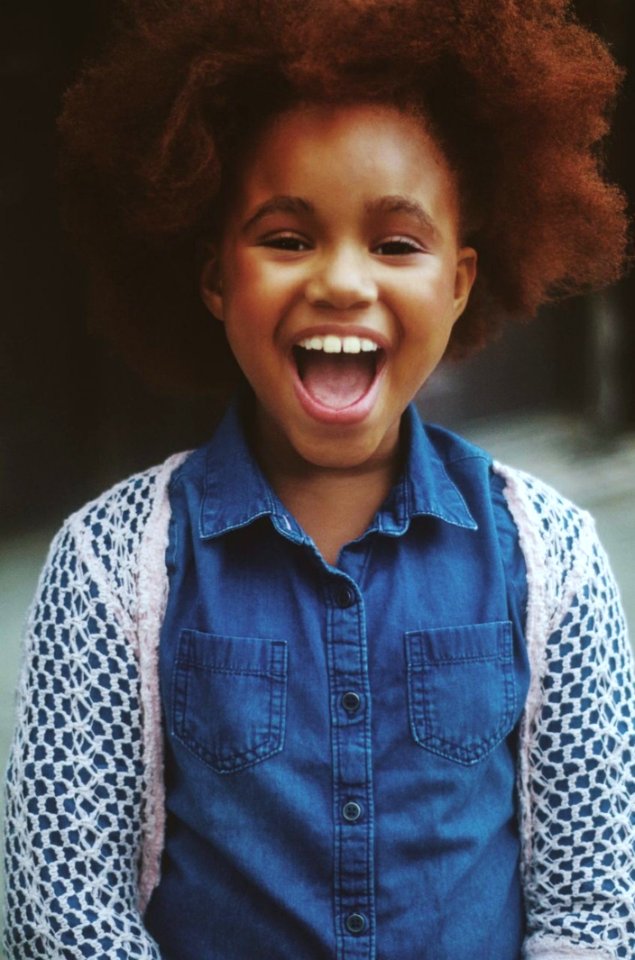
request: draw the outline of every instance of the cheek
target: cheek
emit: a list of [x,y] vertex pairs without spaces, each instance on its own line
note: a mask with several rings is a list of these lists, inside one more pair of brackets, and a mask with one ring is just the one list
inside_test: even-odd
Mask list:
[[438,264],[434,272],[431,286],[432,290],[432,295],[436,304],[441,308],[454,307],[456,272],[456,267],[454,263],[443,262]]
[[272,297],[265,295],[262,287],[245,279],[243,283],[234,282],[224,301],[224,322],[226,338],[235,357],[245,373],[271,364],[276,348],[276,333],[280,311],[275,309]]
[[393,302],[401,318],[405,333],[420,340],[425,340],[438,335],[443,336],[445,328],[452,325],[454,317],[454,286],[447,274],[440,271],[432,272],[424,278],[414,278],[401,283],[393,293]]
[[233,310],[249,314],[250,319],[276,307],[285,293],[287,288],[282,277],[268,265],[259,263],[257,258],[244,255],[233,262],[231,271],[226,274],[226,288],[229,293],[230,302]]

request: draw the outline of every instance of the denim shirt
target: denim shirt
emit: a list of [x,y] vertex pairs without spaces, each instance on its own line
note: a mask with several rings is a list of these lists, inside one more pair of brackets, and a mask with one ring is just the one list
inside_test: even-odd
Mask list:
[[144,919],[167,960],[519,960],[524,929],[515,787],[517,729],[528,689],[529,671],[524,638],[526,575],[515,528],[487,454],[440,427],[424,427],[411,407],[401,424],[406,467],[365,534],[342,549],[336,566],[329,565],[274,493],[251,454],[237,405],[231,408],[209,444],[192,454],[173,476],[170,491],[172,517],[167,557],[169,592],[160,645],[160,678],[166,741],[167,836],[160,880]]

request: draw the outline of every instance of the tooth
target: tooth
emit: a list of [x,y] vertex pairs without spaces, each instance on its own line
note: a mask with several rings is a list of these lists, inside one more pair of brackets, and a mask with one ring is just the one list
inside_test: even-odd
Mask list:
[[298,341],[298,346],[306,350],[317,350],[329,353],[342,353],[355,354],[361,352],[374,352],[379,349],[378,344],[369,338],[352,335],[348,335],[341,338],[336,335],[331,334],[324,336],[314,335]]
[[342,342],[339,337],[332,335],[325,335],[323,342],[323,350],[327,353],[340,353],[342,350]]
[[360,338],[356,336],[345,336],[342,341],[343,353],[356,354],[360,352],[361,348]]

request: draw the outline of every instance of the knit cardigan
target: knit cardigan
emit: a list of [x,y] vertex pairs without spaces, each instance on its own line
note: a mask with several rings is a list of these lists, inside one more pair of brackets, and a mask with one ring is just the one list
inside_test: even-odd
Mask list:
[[[179,454],[160,466],[126,480],[70,517],[54,540],[29,618],[18,696],[18,718],[8,774],[5,853],[7,887],[5,945],[9,960],[47,960],[160,958],[159,950],[143,926],[142,914],[159,876],[165,819],[158,667],[158,642],[167,593],[165,558],[170,512],[167,488],[171,473],[185,456]],[[517,780],[520,812],[521,866],[527,921],[523,956],[528,960],[635,958],[635,868],[634,821],[635,746],[632,660],[617,590],[591,519],[544,484],[516,470],[495,463],[494,469],[505,479],[507,502],[516,524],[528,572],[527,640],[532,678],[520,732]]]

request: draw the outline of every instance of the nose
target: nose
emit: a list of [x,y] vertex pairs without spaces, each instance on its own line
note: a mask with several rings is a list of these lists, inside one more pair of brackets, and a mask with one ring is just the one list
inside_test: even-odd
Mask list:
[[362,252],[343,246],[323,253],[321,257],[314,262],[314,270],[307,282],[305,291],[307,300],[315,307],[337,309],[341,310],[368,306],[377,300],[378,293],[375,280],[371,274],[370,267]]

